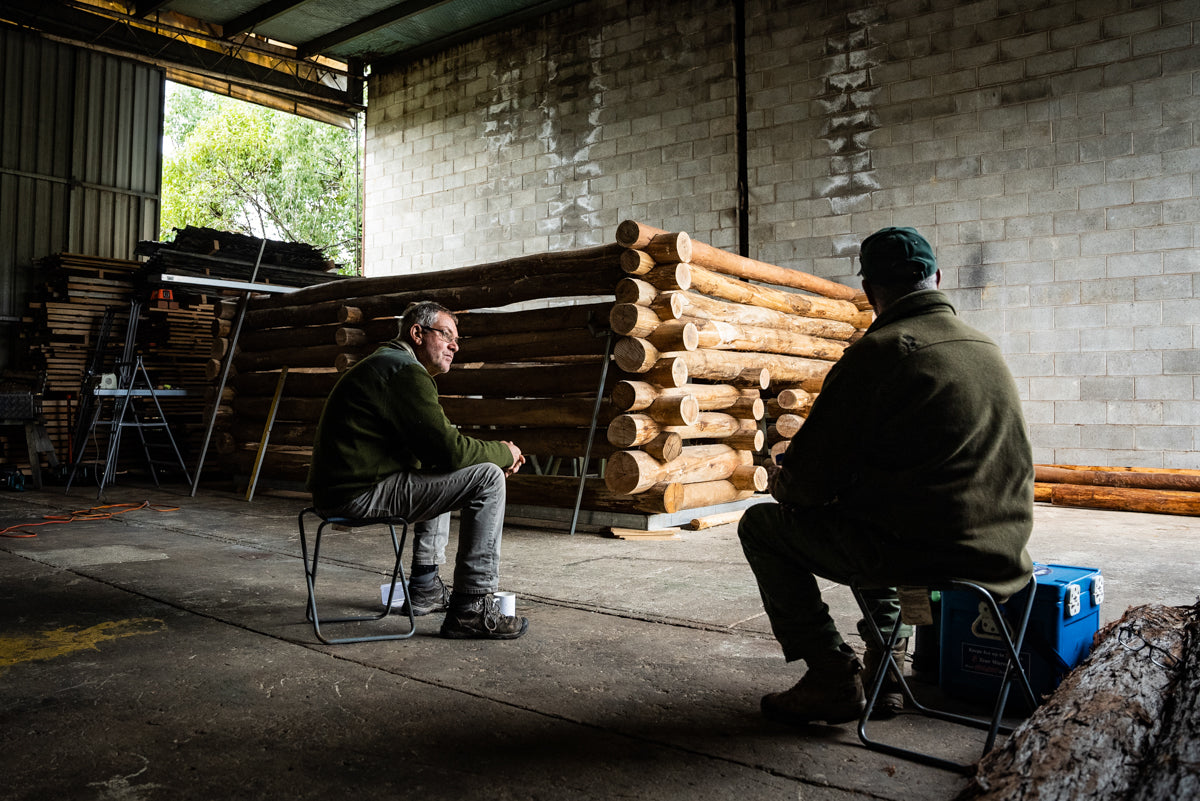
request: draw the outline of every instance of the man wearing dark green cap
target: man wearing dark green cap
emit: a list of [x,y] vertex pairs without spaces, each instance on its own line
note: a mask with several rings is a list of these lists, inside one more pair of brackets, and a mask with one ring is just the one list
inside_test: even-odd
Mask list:
[[[913,228],[885,228],[866,238],[860,249],[862,286],[877,315],[873,324],[831,369],[803,427],[793,441],[771,486],[777,503],[752,506],[740,521],[739,535],[773,629],[788,661],[805,660],[808,670],[792,689],[763,697],[761,710],[772,719],[799,725],[818,720],[836,724],[859,718],[864,706],[860,661],[838,631],[818,590],[817,576],[845,584],[853,578],[876,586],[917,585],[947,576],[972,580],[1006,596],[1024,587],[1033,569],[1026,547],[1032,527],[1033,481],[1032,455],[1015,383],[994,341],[960,321],[947,297],[937,289],[941,275],[929,243]],[[893,589],[874,592],[872,616],[886,635],[898,624],[899,606]],[[903,702],[893,694],[880,713],[893,714]],[[865,658],[869,671],[883,659],[868,646]]]

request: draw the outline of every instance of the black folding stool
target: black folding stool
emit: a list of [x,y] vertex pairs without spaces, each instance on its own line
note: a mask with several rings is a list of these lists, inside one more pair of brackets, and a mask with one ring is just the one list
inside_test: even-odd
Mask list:
[[[869,749],[946,769],[964,772],[973,770],[975,763],[961,763],[924,752],[908,749],[870,739],[866,730],[869,719],[880,694],[889,668],[897,678],[908,706],[925,716],[989,731],[980,758],[993,748],[998,733],[1009,734],[1013,730],[1001,723],[1012,685],[1017,685],[1031,713],[1038,705],[1026,671],[1019,658],[1036,596],[1036,581],[1032,576],[1025,588],[1012,597],[1016,600],[1024,591],[1028,597],[1017,611],[1019,618],[1015,623],[1008,618],[994,594],[974,582],[952,579],[931,583],[917,590],[928,592],[966,591],[980,599],[981,611],[986,611],[996,623],[996,635],[1004,647],[1007,665],[1000,685],[991,718],[984,718],[960,714],[923,705],[915,698],[896,661],[892,650],[899,638],[900,625],[895,626],[886,642],[878,626],[868,612],[869,608],[861,590],[868,586],[856,580],[849,585],[877,646],[882,648],[883,658],[875,676],[865,677],[870,681],[865,708],[859,722],[858,733],[861,742]],[[904,607],[902,603],[902,623],[904,616]]]
[[[360,528],[379,525],[388,527],[394,552],[394,561],[391,572],[391,582],[386,601],[381,612],[374,614],[325,619],[327,624],[381,620],[390,614],[397,583],[403,586],[405,579],[401,562],[408,531],[408,520],[399,516],[363,518],[325,516],[310,506],[299,514],[298,522],[308,595],[306,613],[306,619],[312,622],[315,634],[322,643],[333,644],[404,639],[412,636],[415,632],[415,622],[411,603],[407,604],[409,623],[409,629],[405,632],[379,635],[336,638],[331,639],[322,634],[316,599],[315,586],[322,537],[326,528],[331,525],[349,528]],[[309,556],[305,525],[305,519],[308,514],[321,520],[317,528],[311,560]],[[401,535],[397,538],[396,527],[401,528]]]

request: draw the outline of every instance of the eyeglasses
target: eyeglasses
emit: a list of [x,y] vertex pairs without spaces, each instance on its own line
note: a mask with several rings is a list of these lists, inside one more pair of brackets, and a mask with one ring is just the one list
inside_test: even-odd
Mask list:
[[422,325],[422,329],[436,332],[442,340],[449,344],[459,345],[461,341],[459,337],[455,336],[449,331],[444,329]]

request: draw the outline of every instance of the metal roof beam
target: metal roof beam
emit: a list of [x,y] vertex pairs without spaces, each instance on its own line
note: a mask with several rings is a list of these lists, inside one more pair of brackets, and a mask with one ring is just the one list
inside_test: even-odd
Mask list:
[[272,48],[254,38],[229,42],[200,32],[167,27],[125,17],[94,13],[77,8],[51,5],[38,0],[7,0],[0,8],[0,22],[6,20],[46,36],[80,47],[102,51],[144,62],[226,80],[343,114],[352,114],[362,109],[362,78],[321,63],[285,55],[280,48]]
[[296,7],[304,4],[308,0],[270,0],[227,22],[223,27],[225,37],[228,38],[238,34],[251,31],[255,26],[280,15]]
[[302,43],[297,44],[298,53],[303,57],[326,51],[338,45],[410,17],[430,8],[443,4],[446,0],[407,0],[324,35]]

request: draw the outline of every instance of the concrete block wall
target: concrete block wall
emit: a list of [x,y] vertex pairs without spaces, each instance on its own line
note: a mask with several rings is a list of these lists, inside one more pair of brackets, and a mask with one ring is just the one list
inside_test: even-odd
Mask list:
[[[966,319],[998,340],[1019,383],[1038,462],[1200,468],[1200,104],[1200,5],[1192,0],[1071,2],[1050,0],[905,0],[837,3],[746,0],[746,131],[750,209],[749,256],[857,285],[857,243],[883,225],[913,225],[935,243],[946,289]],[[394,273],[451,267],[610,241],[620,219],[637,218],[736,251],[737,128],[732,5],[715,2],[594,0],[509,33],[490,36],[418,65],[373,77],[368,118],[366,256],[369,273]]]

